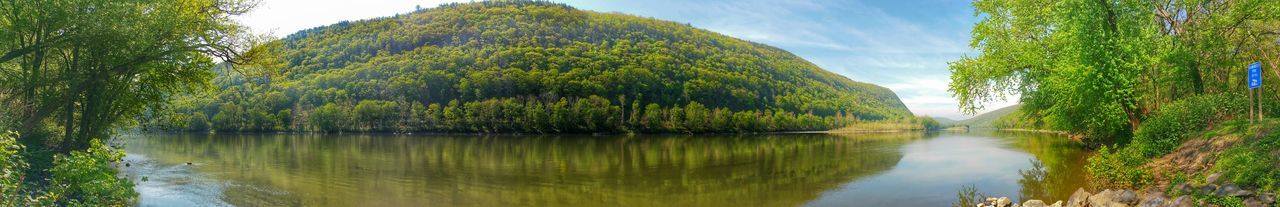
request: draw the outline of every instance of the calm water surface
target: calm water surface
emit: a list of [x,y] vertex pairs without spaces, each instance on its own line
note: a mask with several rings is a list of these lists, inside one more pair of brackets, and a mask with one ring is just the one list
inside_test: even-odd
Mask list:
[[121,169],[136,182],[143,206],[621,206],[949,206],[957,201],[957,191],[968,185],[978,188],[981,193],[1015,198],[1064,199],[1084,182],[1081,167],[1087,153],[1058,136],[1024,133],[980,132],[966,133],[725,135],[549,136],[347,135],[258,135],[152,134],[123,136],[130,166]]

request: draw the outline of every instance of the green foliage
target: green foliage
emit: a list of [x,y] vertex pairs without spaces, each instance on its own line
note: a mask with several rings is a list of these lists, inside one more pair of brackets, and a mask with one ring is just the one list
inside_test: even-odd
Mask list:
[[1242,112],[1242,101],[1239,95],[1228,94],[1204,95],[1185,98],[1165,105],[1158,111],[1152,114],[1137,131],[1133,139],[1127,146],[1115,148],[1103,147],[1096,156],[1092,157],[1087,167],[1092,176],[1103,183],[1123,187],[1138,187],[1150,182],[1151,177],[1150,172],[1142,167],[1152,158],[1166,154],[1178,147],[1185,139],[1196,136],[1202,132],[1207,130],[1216,123],[1226,121]]
[[1264,191],[1274,192],[1280,189],[1280,157],[1275,156],[1280,153],[1280,133],[1272,133],[1264,137],[1247,141],[1222,153],[1214,166],[1214,170],[1222,172],[1224,177],[1232,182],[1240,185],[1256,187]]
[[23,146],[16,142],[17,134],[13,132],[4,132],[0,134],[0,206],[18,206],[25,198],[20,195],[24,178],[24,173],[28,166],[19,154],[23,150]]
[[133,188],[134,184],[127,179],[118,177],[113,163],[121,159],[125,154],[121,151],[113,150],[95,139],[86,151],[77,151],[64,155],[55,155],[55,166],[50,170],[52,174],[48,190],[49,194],[58,195],[59,205],[74,206],[130,206],[135,200],[138,194]]
[[1097,154],[1089,158],[1089,162],[1085,167],[1094,181],[1105,186],[1124,188],[1137,188],[1152,183],[1153,178],[1149,170],[1142,166],[1151,160],[1144,157],[1132,148],[1115,148],[1104,146],[1098,150]]
[[0,206],[131,206],[138,195],[133,189],[133,183],[126,179],[118,177],[113,164],[124,156],[122,151],[113,150],[96,140],[92,141],[91,148],[84,151],[74,151],[64,155],[55,155],[54,166],[49,170],[51,175],[46,188],[34,188],[36,183],[26,180],[25,172],[29,166],[22,158],[23,146],[16,141],[17,132],[0,133],[0,165],[0,192]]
[[0,93],[6,106],[21,106],[5,108],[7,119],[21,120],[14,126],[23,136],[19,139],[33,149],[44,150],[51,143],[61,150],[86,150],[91,140],[109,137],[114,129],[131,124],[133,119],[164,102],[174,93],[196,91],[206,88],[214,74],[209,70],[217,60],[241,63],[250,60],[241,54],[256,41],[231,16],[247,12],[254,4],[241,0],[161,0],[115,1],[48,0],[9,2],[0,7],[0,75]]
[[1244,200],[1243,198],[1232,196],[1211,195],[1201,194],[1196,194],[1194,197],[1207,203],[1215,206],[1228,207],[1245,207]]
[[1243,94],[1224,94],[1195,96],[1172,102],[1167,104],[1150,116],[1138,130],[1128,148],[1134,148],[1139,155],[1145,158],[1150,158],[1166,154],[1181,144],[1185,139],[1198,135],[1199,132],[1205,131],[1216,124],[1244,114],[1246,101]]
[[[532,1],[498,1],[444,5],[408,14],[335,24],[301,31],[277,42],[281,46],[271,51],[281,54],[281,73],[272,77],[247,76],[218,68],[213,83],[220,92],[179,97],[172,108],[178,115],[194,112],[244,114],[230,117],[252,117],[255,110],[269,112],[292,109],[292,116],[275,116],[278,122],[258,122],[242,119],[213,119],[214,128],[223,131],[256,130],[270,128],[254,125],[304,119],[308,123],[288,125],[282,131],[396,131],[553,133],[558,132],[718,132],[812,130],[827,129],[844,122],[908,118],[910,113],[892,91],[882,87],[853,81],[820,68],[785,51],[672,22],[613,13],[581,11],[562,4]],[[168,123],[172,116],[150,117],[150,123]]]
[[[1017,96],[1027,114],[1042,117],[1049,128],[1083,135],[1094,143],[1123,142],[1144,123],[1152,111],[1158,111],[1167,103],[1192,96],[1245,90],[1238,77],[1245,77],[1243,67],[1254,61],[1275,57],[1267,51],[1280,51],[1273,28],[1280,23],[1280,15],[1275,15],[1274,9],[1280,8],[1280,1],[1252,0],[1226,2],[1172,1],[1168,2],[1069,0],[980,0],[973,3],[981,20],[974,26],[971,44],[980,53],[949,63],[952,72],[950,90],[959,101],[962,110],[972,112],[982,109],[983,104]],[[1268,85],[1268,90],[1275,90],[1277,86]],[[1273,102],[1276,96],[1268,95]]]

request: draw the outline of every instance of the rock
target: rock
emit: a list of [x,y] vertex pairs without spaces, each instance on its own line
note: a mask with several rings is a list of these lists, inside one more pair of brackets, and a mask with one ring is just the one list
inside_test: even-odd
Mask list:
[[1172,189],[1174,193],[1183,194],[1189,193],[1193,192],[1196,189],[1189,184],[1185,183],[1181,183],[1176,185]]
[[1141,207],[1158,207],[1165,206],[1165,203],[1169,200],[1164,193],[1160,192],[1153,192],[1144,194],[1137,205]]
[[1258,196],[1259,200],[1263,202],[1265,204],[1270,204],[1275,203],[1276,195],[1273,193],[1263,193]]
[[1043,201],[1039,200],[1027,200],[1020,206],[1025,207],[1045,207],[1047,206]]
[[1245,200],[1244,203],[1245,207],[1267,207],[1268,205],[1262,202],[1259,198],[1256,197]]
[[1130,205],[1134,204],[1138,201],[1136,192],[1135,192],[1131,190],[1122,190],[1117,192],[1117,196],[1115,197],[1114,201],[1128,205]]
[[1069,198],[1066,204],[1067,207],[1084,207],[1088,198],[1092,195],[1086,191],[1082,188],[1078,188],[1078,190],[1073,193]]
[[1226,184],[1219,188],[1215,193],[1219,195],[1226,196],[1232,196],[1237,197],[1248,196],[1253,194],[1253,192],[1239,188],[1239,187],[1232,184]]
[[1184,195],[1178,197],[1173,200],[1167,205],[1164,206],[1175,207],[1191,207],[1198,206],[1195,204],[1195,200],[1188,196]]
[[1063,201],[1060,200],[1058,201],[1053,204],[1049,205],[1049,207],[1063,207]]
[[1219,184],[1218,182],[1222,180],[1220,179],[1222,175],[1219,173],[1214,173],[1207,176],[1206,177],[1205,181],[1209,184]]
[[1198,188],[1198,191],[1203,194],[1214,194],[1217,190],[1218,187],[1216,185],[1212,184],[1209,184]]
[[1087,198],[1087,203],[1089,207],[1127,207],[1128,205],[1117,201],[1121,195],[1121,191],[1114,191],[1107,189],[1094,195]]
[[998,198],[995,204],[996,204],[996,207],[1009,207],[1012,203],[1012,201],[1007,197],[1001,197],[999,198]]

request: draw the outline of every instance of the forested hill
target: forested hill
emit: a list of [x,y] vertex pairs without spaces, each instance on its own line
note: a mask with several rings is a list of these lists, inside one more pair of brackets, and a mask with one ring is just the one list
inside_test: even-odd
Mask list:
[[839,76],[781,49],[745,41],[679,23],[615,13],[584,12],[563,4],[521,1],[450,4],[389,17],[347,22],[305,30],[285,37],[273,52],[281,55],[278,68],[268,68],[270,77],[221,70],[213,81],[218,90],[176,98],[168,110],[159,110],[144,121],[150,126],[175,129],[232,131],[446,131],[469,132],[601,132],[605,131],[686,132],[778,131],[831,129],[856,121],[909,119],[911,114],[891,90]]

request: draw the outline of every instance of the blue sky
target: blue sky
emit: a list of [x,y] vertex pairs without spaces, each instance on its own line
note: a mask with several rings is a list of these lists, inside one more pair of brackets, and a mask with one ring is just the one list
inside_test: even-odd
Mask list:
[[[970,29],[977,20],[969,1],[959,0],[744,0],[721,0],[683,1],[647,0],[643,1],[567,1],[563,2],[581,9],[606,12],[617,12],[684,23],[738,38],[775,46],[789,51],[826,69],[858,81],[876,84],[892,89],[915,114],[946,117],[956,119],[970,117],[959,112],[954,98],[946,91],[949,73],[947,62],[955,60],[972,51],[968,46]],[[397,0],[346,1],[338,0],[264,0],[257,11],[239,19],[255,30],[282,36],[301,29],[330,24],[343,20],[363,19],[413,11],[415,6],[432,7],[447,1]],[[988,109],[997,109],[1011,103],[990,103]]]

